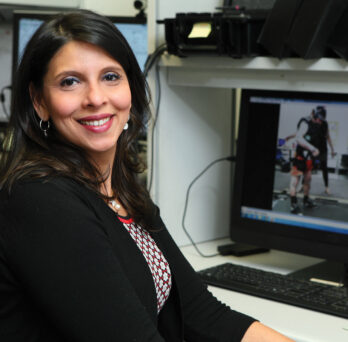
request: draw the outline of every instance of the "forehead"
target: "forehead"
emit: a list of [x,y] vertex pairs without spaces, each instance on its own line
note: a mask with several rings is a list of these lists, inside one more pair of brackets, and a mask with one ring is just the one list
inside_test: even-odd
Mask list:
[[123,70],[122,66],[110,55],[104,50],[98,46],[89,43],[77,41],[70,41],[60,48],[57,52],[52,58],[49,64],[48,69],[49,73],[58,73],[67,69],[82,69],[86,68],[89,70],[92,68],[102,68],[107,65],[117,67]]

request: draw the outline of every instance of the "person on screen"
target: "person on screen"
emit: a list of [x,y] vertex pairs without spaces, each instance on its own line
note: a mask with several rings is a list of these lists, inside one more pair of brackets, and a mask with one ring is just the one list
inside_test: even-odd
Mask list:
[[13,94],[14,98],[9,133],[5,144],[8,152],[1,161],[0,176],[0,341],[32,342],[69,341],[83,342],[124,341],[202,341],[285,342],[291,340],[252,318],[231,309],[214,298],[181,253],[162,222],[158,208],[152,201],[148,193],[138,180],[140,170],[136,148],[136,138],[144,124],[149,108],[148,91],[144,77],[128,44],[115,26],[106,18],[89,11],[76,11],[55,16],[41,26],[28,43],[16,74]]
[[318,141],[316,146],[320,152],[318,159],[320,163],[320,168],[322,171],[323,179],[325,187],[325,193],[329,195],[330,193],[329,184],[328,169],[327,165],[328,153],[328,143],[331,150],[331,156],[332,158],[336,155],[331,138],[327,121],[326,120],[326,116],[327,112],[325,106],[317,106],[312,112],[312,116],[320,115],[322,119],[320,123],[320,127],[318,137]]
[[291,174],[290,183],[290,209],[292,214],[302,214],[302,211],[298,204],[296,193],[296,190],[299,184],[301,177],[302,179],[303,193],[304,194],[303,203],[304,208],[312,208],[316,206],[309,197],[311,182],[313,168],[318,161],[317,157],[319,156],[320,152],[316,146],[319,146],[321,127],[320,126],[324,119],[322,111],[317,111],[308,116],[300,119],[297,125],[297,131],[295,136],[296,146],[296,150],[290,174]]
[[[313,141],[313,145],[319,149],[320,153],[316,160],[316,167],[322,170],[323,179],[325,188],[325,193],[330,195],[329,182],[327,162],[328,156],[328,149],[327,145],[329,145],[331,150],[331,158],[335,157],[336,153],[334,149],[329,130],[328,123],[326,120],[327,109],[323,106],[317,106],[311,113],[312,118],[319,115],[322,119],[317,125],[317,130],[316,137]],[[284,139],[280,139],[283,143],[297,136],[294,134],[289,136]],[[302,186],[300,192],[303,192],[303,185],[304,179],[302,179]]]

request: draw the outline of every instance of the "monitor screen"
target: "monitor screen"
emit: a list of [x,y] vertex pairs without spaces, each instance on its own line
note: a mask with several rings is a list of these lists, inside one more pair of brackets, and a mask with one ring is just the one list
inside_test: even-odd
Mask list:
[[348,264],[348,95],[344,94],[276,91],[272,90],[248,90],[242,92],[236,163],[232,203],[230,235],[232,240],[326,259]]
[[141,69],[144,70],[145,64],[148,54],[147,28],[146,20],[144,19],[131,17],[112,17],[110,18],[127,40],[133,51],[136,57],[138,62]]
[[[46,20],[53,13],[33,12],[14,12],[13,23],[14,27],[13,32],[13,74],[20,60],[26,45],[35,32],[45,19]],[[145,62],[148,54],[147,43],[147,26],[145,18],[129,17],[109,17],[110,19],[126,38],[134,53],[141,69],[144,70]]]

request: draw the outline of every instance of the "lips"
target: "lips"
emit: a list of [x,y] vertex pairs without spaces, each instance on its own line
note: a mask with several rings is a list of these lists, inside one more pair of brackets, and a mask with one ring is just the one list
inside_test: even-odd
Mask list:
[[110,120],[111,120],[111,116],[103,119],[97,120],[80,120],[79,122],[83,125],[97,126],[101,126]]
[[99,114],[101,115],[96,115],[84,117],[84,118],[77,121],[86,129],[93,132],[97,133],[101,133],[107,131],[110,127],[112,123],[114,115],[110,114]]

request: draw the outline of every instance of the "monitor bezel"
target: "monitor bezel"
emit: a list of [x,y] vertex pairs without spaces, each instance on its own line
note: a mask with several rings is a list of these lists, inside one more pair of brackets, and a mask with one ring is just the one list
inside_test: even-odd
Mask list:
[[241,217],[241,212],[244,172],[246,161],[246,145],[248,137],[249,102],[250,96],[260,96],[307,99],[330,101],[343,101],[348,103],[348,94],[327,93],[271,90],[243,89],[241,93],[241,102],[238,134],[237,151],[235,169],[232,179],[230,230],[230,237],[232,241],[257,245],[263,247],[317,257],[335,261],[348,262],[348,235],[309,229],[300,228],[284,224],[277,224],[260,220],[255,220]]

